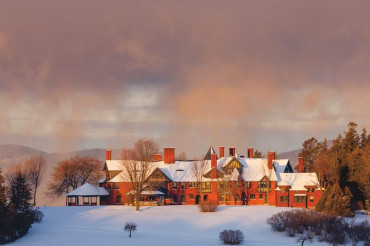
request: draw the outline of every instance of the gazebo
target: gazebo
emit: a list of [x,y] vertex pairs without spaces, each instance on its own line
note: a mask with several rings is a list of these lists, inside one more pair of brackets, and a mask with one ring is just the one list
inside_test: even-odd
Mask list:
[[[100,197],[104,196],[108,196],[110,195],[108,191],[104,188],[102,187],[97,187],[89,183],[85,183],[76,189],[66,194],[66,205],[69,206],[93,206],[100,205]],[[81,200],[79,199],[82,198]]]

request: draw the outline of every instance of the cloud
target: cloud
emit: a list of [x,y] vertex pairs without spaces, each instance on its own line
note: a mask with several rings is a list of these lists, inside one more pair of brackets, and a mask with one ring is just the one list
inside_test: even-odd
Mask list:
[[252,145],[263,150],[274,149],[280,151],[298,147],[307,137],[331,138],[344,129],[347,122],[353,120],[366,127],[370,127],[369,118],[365,112],[370,102],[366,94],[369,89],[370,33],[368,29],[370,4],[365,0],[352,3],[345,1],[327,1],[317,5],[309,1],[289,1],[283,5],[275,1],[232,2],[215,1],[211,4],[197,1],[177,2],[170,1],[144,2],[114,2],[84,1],[59,3],[46,1],[26,2],[11,1],[4,4],[0,11],[0,74],[0,134],[6,137],[2,141],[30,144],[43,149],[72,149],[86,147],[112,147],[132,144],[139,137],[155,138],[163,145],[172,145],[189,152],[198,154],[209,145],[235,145],[239,150]]

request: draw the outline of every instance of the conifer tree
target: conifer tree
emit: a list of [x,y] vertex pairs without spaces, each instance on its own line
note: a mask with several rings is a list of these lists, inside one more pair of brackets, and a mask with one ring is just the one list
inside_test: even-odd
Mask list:
[[306,140],[302,145],[302,150],[299,154],[299,156],[303,157],[304,163],[304,170],[307,172],[312,172],[314,169],[314,165],[316,161],[316,158],[320,151],[321,147],[321,146],[317,139],[313,137],[311,138]]
[[17,210],[26,210],[30,208],[30,201],[32,197],[30,187],[28,186],[26,176],[24,172],[19,168],[18,168],[12,172],[8,177],[9,181],[9,202],[12,207]]
[[368,137],[366,128],[363,128],[362,133],[360,137],[360,148],[364,148],[368,143]]

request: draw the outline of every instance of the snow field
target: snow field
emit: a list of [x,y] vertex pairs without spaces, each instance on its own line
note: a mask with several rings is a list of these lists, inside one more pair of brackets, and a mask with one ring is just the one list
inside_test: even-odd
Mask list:
[[[45,245],[58,246],[86,245],[93,246],[123,245],[127,246],[148,245],[154,246],[175,245],[183,246],[188,245],[200,245],[204,246],[211,245],[223,245],[219,240],[219,232],[225,229],[240,229],[244,234],[246,239],[243,245],[269,246],[280,245],[298,245],[295,238],[286,237],[284,233],[273,232],[267,224],[266,219],[274,214],[290,208],[280,208],[265,206],[219,206],[217,213],[200,213],[197,206],[173,206],[151,207],[141,207],[141,211],[136,212],[134,207],[120,206],[98,206],[96,207],[50,207],[42,208],[44,219],[41,223],[33,225],[28,234],[10,245],[41,246]],[[130,240],[127,232],[122,231],[126,221],[133,221],[138,225],[138,229]],[[312,245],[317,246],[326,244],[315,241]]]

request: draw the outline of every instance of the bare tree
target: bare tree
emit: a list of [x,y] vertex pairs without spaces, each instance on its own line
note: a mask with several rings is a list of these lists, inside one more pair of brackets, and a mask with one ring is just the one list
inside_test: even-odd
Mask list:
[[96,183],[103,175],[101,171],[102,169],[102,162],[94,158],[87,156],[75,156],[75,157],[59,162],[55,168],[52,174],[52,181],[48,185],[48,195],[53,198],[61,197],[64,193],[69,193],[70,188],[75,189],[87,182],[92,183]]
[[123,173],[124,177],[127,181],[131,183],[131,192],[134,197],[136,209],[136,211],[140,211],[140,200],[141,194],[144,188],[148,183],[148,178],[153,170],[153,158],[154,154],[158,153],[159,148],[157,143],[152,140],[143,139],[139,139],[134,145],[133,149],[122,149],[122,159]]
[[36,198],[37,190],[41,183],[44,174],[46,169],[46,163],[45,158],[41,155],[37,155],[39,156],[33,156],[27,160],[24,164],[24,168],[26,175],[27,181],[32,189],[33,201],[33,205],[35,208],[36,204]]
[[132,232],[137,230],[137,225],[135,223],[131,222],[127,222],[124,227],[124,231],[125,231],[129,232],[129,236],[131,239],[131,236]]
[[301,243],[301,246],[304,246],[304,244],[306,241],[311,243],[313,241],[314,233],[308,230],[309,231],[307,231],[300,236],[297,240],[298,243]]
[[196,186],[200,195],[200,200],[202,203],[203,199],[202,196],[203,190],[202,188],[204,176],[206,169],[206,161],[202,159],[200,160],[196,158],[194,158],[195,160],[193,161],[191,171],[194,177],[195,177],[196,185]]

